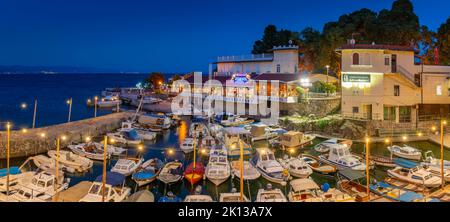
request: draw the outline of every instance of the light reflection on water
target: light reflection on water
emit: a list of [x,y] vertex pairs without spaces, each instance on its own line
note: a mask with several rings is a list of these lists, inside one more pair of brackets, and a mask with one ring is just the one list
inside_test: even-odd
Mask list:
[[[156,157],[165,160],[161,152],[168,148],[175,148],[179,153],[179,143],[184,140],[188,133],[188,127],[191,121],[187,120],[182,122],[179,127],[170,129],[159,135],[155,142],[145,142],[145,149],[142,154],[146,160]],[[155,194],[156,199],[170,191],[183,198],[196,188],[184,180],[176,184],[169,186],[165,186],[163,182],[156,181],[146,186],[138,189],[147,189],[151,191]],[[212,196],[214,200],[218,200],[220,193],[226,192],[230,192],[233,187],[239,191],[239,179],[229,179],[218,187],[206,179],[199,183],[203,188],[203,192]],[[93,167],[90,171],[83,174],[73,175],[66,174],[71,178],[71,185],[77,184],[78,182],[87,180],[92,181],[102,173],[102,162],[95,162]],[[262,177],[254,181],[245,182],[244,193],[253,200],[255,200],[259,188],[265,188],[268,182]],[[425,151],[431,150],[438,158],[440,153],[440,146],[429,142],[423,141],[421,142],[409,142],[407,144]],[[320,185],[328,182],[333,188],[336,184],[336,178],[332,176],[326,176],[314,173],[310,176]],[[384,143],[375,143],[371,145],[371,154],[380,154],[388,156],[389,154]],[[370,173],[378,180],[382,180],[386,175],[386,168],[382,167],[377,167]],[[320,143],[323,139],[315,139],[312,145],[301,150],[301,152],[318,155],[312,148],[315,144]],[[355,143],[352,147],[352,152],[361,153],[364,149],[364,144]],[[20,166],[26,158],[19,158],[12,160],[12,165]],[[262,147],[269,147],[267,142],[260,141],[253,144],[255,148]],[[187,154],[183,161],[186,167],[192,160],[192,154]],[[278,188],[289,193],[289,186],[284,187],[278,184],[272,184],[274,188]],[[131,179],[127,179],[127,184],[133,191],[137,189],[134,183]],[[114,165],[117,159],[109,160],[106,168],[109,170]],[[134,148],[129,148],[129,156],[138,155]],[[277,158],[282,158],[283,152],[281,151],[275,151]],[[207,157],[201,155],[200,158],[206,166],[207,162]],[[445,158],[450,160],[450,152],[446,151]],[[4,168],[5,160],[0,161],[0,167]]]

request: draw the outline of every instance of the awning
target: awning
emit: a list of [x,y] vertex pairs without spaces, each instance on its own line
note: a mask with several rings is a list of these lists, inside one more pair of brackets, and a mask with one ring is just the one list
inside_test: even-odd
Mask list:
[[311,190],[320,189],[319,187],[313,180],[309,179],[295,179],[290,182],[292,189],[296,192],[306,190]]

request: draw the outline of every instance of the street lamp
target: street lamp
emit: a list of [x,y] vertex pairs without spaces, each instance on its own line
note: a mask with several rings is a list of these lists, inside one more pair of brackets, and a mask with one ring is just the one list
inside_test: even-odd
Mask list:
[[369,176],[370,170],[370,163],[369,159],[370,153],[370,149],[369,145],[370,143],[370,139],[368,136],[366,139],[366,186],[367,184],[366,191],[367,195],[369,200],[370,200],[370,174]]
[[106,169],[107,151],[107,143],[108,139],[107,136],[104,136],[104,145],[103,160],[103,164],[102,181],[102,202],[105,202],[105,198],[106,192],[105,188],[106,184]]
[[328,65],[326,65],[326,81],[328,84],[329,80],[328,82],[329,70],[330,66]]
[[444,165],[444,125],[447,125],[447,121],[445,120],[441,120],[440,125],[440,129],[441,133],[440,137],[441,153],[441,164],[440,162],[441,168],[441,188],[444,189],[445,185]]
[[92,141],[91,140],[91,138],[92,137],[89,136],[85,137],[85,141],[88,142]]
[[71,98],[65,102],[69,105],[68,122],[72,121],[71,120],[71,116],[72,106],[72,98]]
[[97,106],[98,98],[96,95],[94,98],[94,118],[97,117]]
[[6,151],[7,167],[6,184],[6,189],[8,198],[9,197],[10,173],[10,134],[11,124],[8,122],[6,126],[7,128],[7,142]]

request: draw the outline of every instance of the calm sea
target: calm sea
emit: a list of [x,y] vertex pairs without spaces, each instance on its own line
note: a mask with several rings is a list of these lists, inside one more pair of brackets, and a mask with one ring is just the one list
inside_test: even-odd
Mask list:
[[[78,120],[93,117],[95,109],[86,107],[86,100],[95,96],[100,96],[103,89],[109,87],[132,87],[145,78],[149,74],[57,74],[53,75],[37,74],[18,74],[16,75],[0,75],[0,122],[11,121],[16,128],[31,127],[32,123],[34,103],[35,98],[38,100],[36,126],[39,127],[66,122],[68,118],[68,114],[69,106],[65,103],[69,98],[73,98],[72,116],[71,120]],[[99,110],[98,115],[104,115],[111,111]],[[27,108],[21,109],[21,103],[27,104]]]

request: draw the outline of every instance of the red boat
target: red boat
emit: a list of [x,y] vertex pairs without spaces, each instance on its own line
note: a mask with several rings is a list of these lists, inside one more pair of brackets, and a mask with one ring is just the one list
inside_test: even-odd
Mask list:
[[193,185],[202,180],[205,172],[205,169],[203,164],[198,162],[196,163],[194,168],[194,162],[192,162],[192,163],[188,165],[184,173],[184,176],[186,180],[187,180]]

